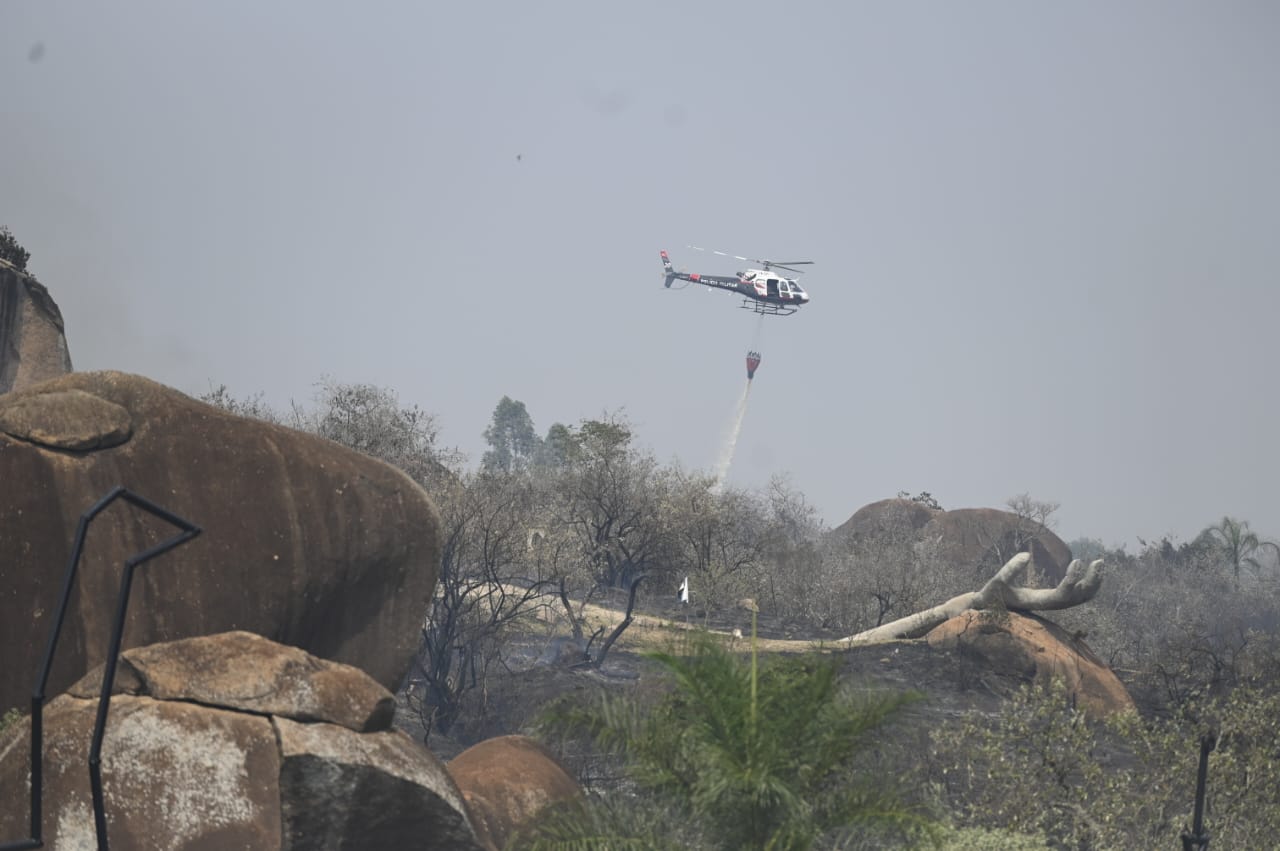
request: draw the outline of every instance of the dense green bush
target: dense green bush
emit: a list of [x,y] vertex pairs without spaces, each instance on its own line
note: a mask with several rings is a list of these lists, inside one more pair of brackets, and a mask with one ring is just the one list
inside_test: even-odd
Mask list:
[[1169,719],[1149,721],[1131,712],[1114,716],[1105,723],[1093,722],[1073,709],[1063,686],[1029,688],[1005,705],[993,723],[975,717],[934,732],[937,780],[961,824],[1054,837],[1055,847],[1095,851],[1179,847],[1179,835],[1191,822],[1200,739],[1210,728],[1218,733],[1218,745],[1209,760],[1207,828],[1217,848],[1273,848],[1280,829],[1280,694],[1244,686],[1225,696],[1199,699],[1186,705],[1184,713]]

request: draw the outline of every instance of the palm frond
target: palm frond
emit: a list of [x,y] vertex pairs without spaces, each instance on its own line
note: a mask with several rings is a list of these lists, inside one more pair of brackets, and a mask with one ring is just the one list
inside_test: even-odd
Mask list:
[[[613,697],[560,713],[557,721],[626,757],[633,780],[648,794],[684,810],[686,820],[703,826],[717,848],[807,848],[825,831],[844,825],[906,829],[930,823],[924,815],[900,803],[902,798],[878,778],[862,781],[854,760],[870,735],[917,698],[917,694],[854,693],[839,681],[839,659],[817,655],[744,660],[707,636],[690,636],[683,652],[655,652],[647,655],[672,676],[675,688],[655,705],[642,707],[633,700]],[[608,832],[591,829],[581,835],[599,838]]]

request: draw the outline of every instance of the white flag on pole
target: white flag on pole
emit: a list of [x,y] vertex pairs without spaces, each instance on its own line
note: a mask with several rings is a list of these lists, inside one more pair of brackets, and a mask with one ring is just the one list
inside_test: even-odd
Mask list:
[[681,603],[687,604],[689,601],[689,590],[688,577],[686,576],[680,586],[679,591],[679,599]]

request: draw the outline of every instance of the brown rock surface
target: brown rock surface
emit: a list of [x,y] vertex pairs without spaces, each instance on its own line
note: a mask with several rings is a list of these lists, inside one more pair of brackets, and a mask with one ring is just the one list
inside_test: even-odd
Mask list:
[[[113,699],[101,755],[104,800],[112,848],[157,849],[279,848],[281,826],[277,783],[281,761],[269,718],[194,705],[125,695]],[[44,717],[44,839],[49,849],[97,848],[87,759],[98,702],[62,695],[46,706]],[[27,787],[29,723],[15,724],[0,740],[0,837],[10,840],[29,836]]]
[[889,537],[906,538],[916,541],[938,541],[940,557],[946,562],[965,569],[990,567],[993,572],[1017,552],[1030,549],[1038,578],[1050,587],[1062,580],[1071,559],[1070,548],[1054,533],[1040,524],[1007,511],[985,508],[944,510],[931,508],[907,499],[896,498],[878,501],[862,507],[843,524],[834,530],[832,534],[864,541],[882,540]]
[[[173,641],[125,651],[116,672],[115,693],[128,692],[165,700],[183,700],[308,722],[321,721],[342,726],[358,732],[389,730],[394,713],[394,696],[361,670],[314,657],[297,648],[280,645],[252,633],[239,631]],[[100,693],[103,670],[101,665],[72,686],[67,693],[80,698],[96,698]]]
[[976,660],[1000,674],[1045,683],[1057,677],[1063,680],[1081,708],[1097,717],[1134,708],[1133,700],[1119,679],[1084,643],[1051,622],[1038,617],[1012,612],[997,613],[968,611],[947,621],[930,632],[925,638],[930,646],[951,651]]
[[362,734],[329,724],[301,724],[274,718],[281,749],[280,793],[285,848],[362,848],[479,849],[477,839],[468,820],[463,798],[444,765],[400,730]]
[[71,372],[72,365],[65,337],[63,318],[46,287],[28,275],[22,273],[6,261],[0,259],[0,394],[19,389]]
[[[28,439],[0,431],[0,645],[10,660],[0,681],[0,710],[26,704],[56,606],[79,515],[119,484],[204,528],[201,536],[137,570],[123,644],[129,647],[230,630],[246,630],[365,670],[386,688],[396,689],[418,645],[420,621],[434,585],[439,562],[439,514],[424,491],[398,469],[319,438],[273,424],[237,417],[141,377],[115,372],[75,373],[0,397],[0,421],[22,420]],[[100,514],[91,526],[48,691],[56,694],[103,660],[124,560],[174,533],[174,529],[122,502]],[[102,430],[98,414],[72,414],[87,409],[126,411],[133,428],[124,442],[84,452],[52,448]]]
[[539,812],[549,805],[579,797],[582,789],[548,750],[532,739],[516,734],[486,740],[470,747],[448,764],[449,771],[466,800],[477,835],[493,848],[502,849],[512,837],[533,824]]
[[81,451],[115,446],[127,440],[132,434],[132,422],[127,410],[120,406],[80,390],[70,390],[65,392],[43,394],[18,400],[0,407],[0,431],[10,436],[51,448]]
[[943,511],[908,499],[892,498],[870,503],[857,510],[846,522],[834,530],[836,534],[864,538],[878,538],[888,534],[914,536],[938,514]]
[[[359,732],[336,723],[300,723],[275,714],[259,714],[265,706],[318,706],[317,715],[385,693],[366,677],[283,646],[235,633],[131,651],[122,667],[130,684],[143,687],[152,682],[173,697],[121,694],[112,699],[104,741],[102,771],[106,815],[111,847],[149,849],[306,849],[329,848],[480,849],[461,793],[441,761],[401,731]],[[64,694],[47,705],[44,716],[44,806],[42,823],[46,848],[91,848],[97,845],[86,761],[99,702]],[[29,837],[29,719],[0,734],[0,839]],[[340,682],[357,694],[350,702],[333,693]],[[184,667],[199,680],[185,688],[178,681]],[[213,669],[205,676],[191,669],[204,662]],[[257,687],[269,692],[260,700],[249,694]],[[215,704],[224,698],[238,708]]]

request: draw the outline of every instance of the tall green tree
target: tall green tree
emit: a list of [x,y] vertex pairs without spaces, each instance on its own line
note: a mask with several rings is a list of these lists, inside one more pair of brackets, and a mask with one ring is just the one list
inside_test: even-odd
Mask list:
[[1206,528],[1202,534],[1218,546],[1232,570],[1238,584],[1242,567],[1247,566],[1257,571],[1262,567],[1259,557],[1264,551],[1269,550],[1275,555],[1280,556],[1280,545],[1260,539],[1258,535],[1250,529],[1247,521],[1224,517],[1219,524]]
[[536,456],[540,441],[524,403],[504,395],[495,408],[490,425],[485,430],[484,437],[490,448],[482,457],[482,467],[487,471],[509,472],[516,468],[525,466]]
[[565,551],[565,563],[578,586],[587,585],[587,589],[629,588],[632,582],[665,559],[670,537],[661,517],[664,481],[653,456],[633,446],[630,426],[620,417],[611,416],[601,420],[585,420],[573,432],[568,461],[550,477],[550,525],[559,528],[572,543]]
[[542,440],[537,459],[540,466],[553,469],[562,468],[571,462],[577,453],[577,447],[572,429],[562,423],[554,423],[549,428],[546,435]]
[[[600,747],[624,756],[632,779],[648,796],[639,803],[679,814],[682,824],[698,826],[697,847],[736,849],[809,849],[822,837],[852,829],[889,829],[901,836],[932,827],[922,811],[904,802],[889,780],[855,759],[877,732],[915,698],[911,694],[886,694],[856,697],[838,681],[839,659],[816,654],[799,657],[774,657],[762,664],[753,650],[749,660],[732,653],[706,634],[695,636],[686,652],[649,654],[674,680],[674,690],[654,708],[627,696],[605,695],[596,704],[551,712],[545,723],[552,729],[581,731]],[[588,808],[551,821],[532,848],[638,848],[636,836],[621,835],[625,826]]]
[[555,460],[545,456],[533,469],[540,497],[539,519],[531,539],[531,557],[537,566],[537,575],[559,585],[559,597],[575,638],[585,639],[585,608],[595,599],[617,588],[630,592],[638,582],[658,571],[670,571],[672,535],[664,516],[666,478],[651,455],[632,446],[632,430],[622,417],[607,414],[605,419],[583,421],[579,426],[548,434],[556,437]]

